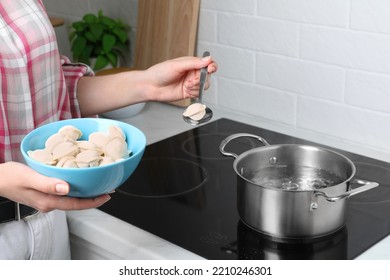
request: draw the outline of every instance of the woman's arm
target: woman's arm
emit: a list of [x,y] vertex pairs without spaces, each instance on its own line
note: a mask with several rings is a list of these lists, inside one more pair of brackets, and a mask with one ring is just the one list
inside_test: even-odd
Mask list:
[[[166,61],[155,65],[144,71],[129,71],[111,75],[88,77],[81,78],[77,87],[77,96],[82,116],[94,115],[140,102],[151,101],[174,101],[198,96],[199,88],[199,69],[207,66],[209,75],[217,71],[217,64],[209,57],[202,58],[192,57],[182,57],[175,59]],[[209,86],[208,80],[205,88]]]

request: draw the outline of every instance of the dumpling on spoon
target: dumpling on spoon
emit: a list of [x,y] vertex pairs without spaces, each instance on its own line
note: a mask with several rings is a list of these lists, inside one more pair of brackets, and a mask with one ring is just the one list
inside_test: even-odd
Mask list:
[[188,108],[183,112],[183,116],[186,117],[188,117],[192,119],[197,121],[202,119],[205,116],[206,112],[206,105],[199,103],[195,103],[188,106]]

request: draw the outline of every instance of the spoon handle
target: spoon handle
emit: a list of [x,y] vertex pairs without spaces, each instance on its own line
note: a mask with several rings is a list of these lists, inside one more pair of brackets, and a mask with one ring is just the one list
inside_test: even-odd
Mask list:
[[[197,99],[199,103],[202,103],[202,96],[205,84],[207,73],[207,66],[202,68],[201,67],[200,74],[200,82],[199,95],[198,99]],[[205,51],[202,56],[203,58],[211,55],[209,51]]]

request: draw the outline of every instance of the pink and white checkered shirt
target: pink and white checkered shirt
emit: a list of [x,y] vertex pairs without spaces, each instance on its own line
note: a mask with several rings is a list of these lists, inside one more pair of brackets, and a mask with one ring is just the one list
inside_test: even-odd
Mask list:
[[76,88],[78,80],[83,76],[93,74],[89,67],[81,64],[71,64],[68,59],[59,55],[55,33],[41,0],[0,0],[0,137],[0,163],[10,161],[23,161],[19,149],[23,136],[40,125],[58,120],[81,117],[76,95]]

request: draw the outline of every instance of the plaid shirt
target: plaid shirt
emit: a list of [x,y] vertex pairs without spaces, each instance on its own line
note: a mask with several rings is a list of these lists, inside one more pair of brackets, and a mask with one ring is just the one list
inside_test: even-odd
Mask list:
[[81,64],[71,64],[68,59],[59,55],[55,34],[41,0],[0,0],[0,163],[10,161],[23,161],[19,149],[23,136],[40,125],[58,120],[81,117],[76,96],[76,88],[78,80],[83,76],[93,74],[89,67]]

